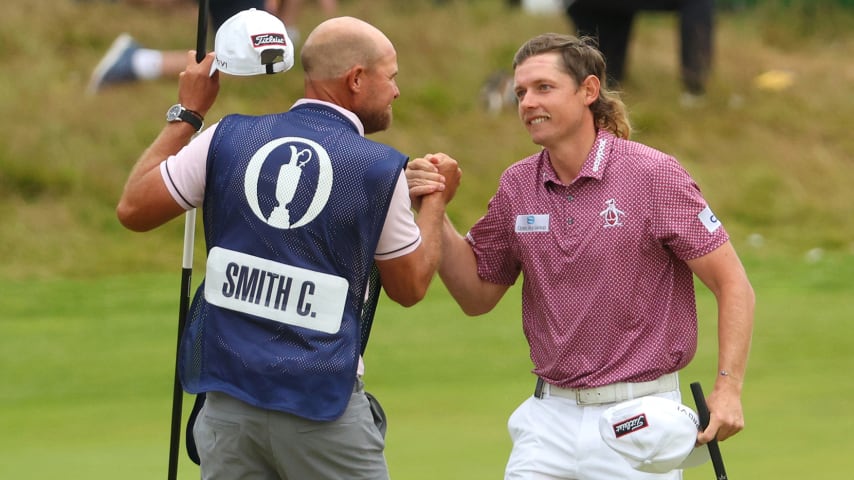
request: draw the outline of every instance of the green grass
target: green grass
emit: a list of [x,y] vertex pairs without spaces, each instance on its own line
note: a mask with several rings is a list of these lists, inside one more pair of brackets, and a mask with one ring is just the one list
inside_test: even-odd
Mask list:
[[[175,101],[175,81],[170,79],[110,90],[94,98],[81,96],[91,69],[118,32],[128,31],[150,47],[188,49],[195,45],[194,5],[157,10],[113,2],[57,0],[12,0],[0,16],[0,106],[0,253],[0,478],[150,478],[166,474],[183,222],[176,221],[146,235],[127,232],[118,225],[113,210],[131,165],[161,127],[165,109]],[[734,478],[849,478],[850,466],[854,357],[851,352],[854,273],[854,141],[849,126],[854,108],[854,14],[829,2],[766,0],[753,9],[722,12],[718,19],[715,66],[706,106],[691,111],[678,107],[676,19],[666,14],[642,15],[634,31],[624,95],[637,131],[633,138],[676,155],[695,177],[741,253],[757,293],[756,330],[744,395],[747,430],[720,446]],[[504,425],[509,415],[533,387],[527,350],[521,331],[518,290],[513,289],[493,314],[465,318],[437,280],[424,304],[406,310],[383,299],[367,358],[368,388],[382,400],[390,419],[387,454],[394,479],[443,478],[500,479],[510,446]],[[479,106],[477,91],[489,72],[506,67],[519,44],[541,31],[570,31],[565,17],[531,17],[488,0],[450,1],[439,7],[426,0],[341,0],[341,13],[357,15],[380,26],[399,47],[401,97],[395,105],[395,126],[377,137],[414,156],[442,149],[459,159],[465,174],[450,214],[461,229],[481,216],[502,169],[535,150],[512,111],[489,117]],[[252,113],[287,108],[300,93],[302,80],[297,70],[268,78],[225,78],[210,120],[233,111]],[[715,373],[714,303],[708,291],[700,287],[701,343],[696,359],[683,373],[683,386],[698,380],[710,389]],[[753,79],[769,69],[793,73],[794,86],[779,92],[759,89]],[[320,19],[319,12],[308,5],[300,26],[304,34]],[[196,467],[181,455],[180,478],[198,478]],[[686,473],[687,480],[710,478],[710,465]],[[202,241],[197,241],[196,282],[203,267]]]
[[[692,173],[739,246],[754,232],[765,236],[767,249],[796,256],[816,247],[839,252],[854,252],[854,217],[848,211],[854,200],[854,141],[848,126],[854,106],[854,69],[848,59],[854,48],[854,12],[824,3],[822,7],[783,8],[769,0],[761,7],[718,15],[714,69],[706,106],[689,111],[679,107],[677,18],[667,13],[641,15],[632,35],[624,95],[636,128],[634,138],[675,155]],[[179,221],[146,235],[127,233],[115,221],[114,207],[131,166],[161,127],[165,111],[177,98],[174,78],[112,89],[92,98],[82,95],[92,68],[118,33],[129,31],[146,47],[183,50],[195,47],[195,10],[191,1],[186,7],[162,9],[131,7],[121,2],[16,0],[6,7],[0,21],[0,59],[7,74],[0,77],[0,207],[5,219],[0,225],[1,276],[17,278],[82,277],[136,271],[162,271],[176,262],[170,246],[183,229]],[[463,186],[449,212],[462,229],[480,217],[504,167],[536,150],[511,110],[491,117],[480,106],[478,92],[484,79],[497,68],[507,69],[516,47],[542,31],[571,31],[564,16],[530,16],[489,0],[455,0],[436,7],[432,1],[342,0],[340,12],[366,18],[386,31],[399,50],[401,98],[395,103],[395,121],[390,131],[374,136],[413,156],[443,150],[458,159],[464,171]],[[223,77],[219,99],[208,116],[210,122],[232,111],[255,113],[288,108],[301,93],[302,79],[297,66],[290,73],[262,78]],[[753,79],[771,69],[791,72],[795,83],[783,92],[758,89]],[[309,6],[299,23],[305,34],[321,18],[318,10]]]
[[[13,478],[151,478],[165,474],[168,453],[179,271],[166,274],[107,276],[93,280],[7,281],[0,302],[0,366],[0,478]],[[532,391],[533,379],[520,325],[518,289],[513,288],[494,312],[481,317],[464,317],[438,281],[423,304],[407,310],[383,299],[366,358],[368,389],[380,398],[390,419],[387,456],[394,478],[414,480],[440,478],[500,479],[510,445],[505,426],[509,414]],[[758,304],[755,336],[744,396],[747,429],[721,445],[732,478],[847,478],[854,441],[847,432],[854,428],[854,417],[849,413],[854,386],[848,379],[854,366],[850,348],[852,308],[849,296],[854,260],[850,255],[831,255],[816,262],[782,257],[766,258],[749,251],[744,257],[757,287]],[[708,291],[699,289],[701,343],[696,359],[681,375],[686,404],[693,404],[686,385],[699,380],[710,390],[715,375],[714,302]],[[179,478],[197,478],[197,468],[182,454]],[[687,472],[686,479],[710,478],[710,464]]]

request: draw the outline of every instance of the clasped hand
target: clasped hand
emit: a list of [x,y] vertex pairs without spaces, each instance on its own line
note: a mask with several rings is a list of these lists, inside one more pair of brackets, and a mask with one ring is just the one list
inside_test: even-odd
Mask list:
[[410,161],[405,170],[410,196],[413,207],[417,212],[420,208],[421,202],[424,197],[434,194],[441,194],[443,200],[446,205],[452,200],[460,183],[462,172],[456,160],[444,153],[428,154]]

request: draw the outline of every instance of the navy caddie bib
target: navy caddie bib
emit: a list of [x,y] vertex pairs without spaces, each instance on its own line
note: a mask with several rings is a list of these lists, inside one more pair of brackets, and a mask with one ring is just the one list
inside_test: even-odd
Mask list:
[[257,407],[291,413],[308,419],[324,421],[338,418],[347,407],[354,385],[361,340],[359,317],[376,248],[396,182],[407,160],[404,155],[387,146],[365,139],[345,116],[329,106],[308,103],[281,114],[258,116],[228,115],[218,125],[209,151],[204,202],[202,209],[207,255],[205,278],[194,296],[179,354],[179,370],[183,386],[190,394],[218,390]]

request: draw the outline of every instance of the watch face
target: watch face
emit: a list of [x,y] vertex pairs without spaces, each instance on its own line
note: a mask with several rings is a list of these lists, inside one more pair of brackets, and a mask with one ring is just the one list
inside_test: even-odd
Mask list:
[[167,121],[171,121],[170,122],[179,120],[179,116],[183,109],[180,104],[176,104],[171,107],[167,112]]

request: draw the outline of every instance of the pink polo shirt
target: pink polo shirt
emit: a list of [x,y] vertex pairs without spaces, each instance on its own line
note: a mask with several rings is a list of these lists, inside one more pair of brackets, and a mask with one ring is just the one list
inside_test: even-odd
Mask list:
[[498,190],[490,201],[487,213],[472,228],[467,237],[477,257],[479,276],[493,283],[511,285],[523,273],[522,311],[524,332],[529,344],[535,374],[556,385],[569,388],[587,388],[625,381],[642,383],[685,367],[695,354],[697,343],[697,319],[692,273],[684,261],[706,255],[728,241],[728,234],[706,204],[697,185],[674,158],[639,143],[621,139],[602,129],[578,177],[569,186],[560,182],[551,165],[547,149],[511,165],[501,176]]

